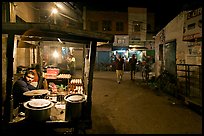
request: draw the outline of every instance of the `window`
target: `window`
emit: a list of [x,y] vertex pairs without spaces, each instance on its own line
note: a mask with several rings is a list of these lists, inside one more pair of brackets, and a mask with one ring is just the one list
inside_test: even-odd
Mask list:
[[90,30],[93,31],[98,31],[98,22],[96,21],[90,21]]
[[140,26],[141,28],[140,22],[136,21],[133,21],[133,32],[140,32],[140,28],[141,30]]
[[152,26],[149,24],[147,24],[147,31],[150,32],[152,31]]
[[195,23],[191,24],[189,24],[187,28],[188,28],[188,30],[196,28],[195,27]]
[[135,26],[134,24],[133,31],[135,32],[139,32],[140,30],[140,24],[136,24]]
[[116,31],[124,31],[124,26],[123,22],[116,22]]
[[163,61],[163,44],[160,44],[159,47],[159,60],[162,61]]
[[107,20],[103,20],[105,21],[102,21],[102,30],[105,31],[112,31],[111,25],[111,21]]
[[202,27],[202,20],[199,20],[198,23],[198,25],[201,29]]
[[120,43],[125,43],[125,39],[117,38],[117,43],[122,44]]
[[16,23],[26,23],[23,19],[18,16],[16,16]]

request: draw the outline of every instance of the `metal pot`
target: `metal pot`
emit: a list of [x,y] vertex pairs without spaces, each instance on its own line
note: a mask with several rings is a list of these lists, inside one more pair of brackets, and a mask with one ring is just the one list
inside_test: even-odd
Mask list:
[[26,108],[25,113],[25,117],[30,121],[38,122],[42,122],[45,121],[50,120],[51,108],[53,107],[54,103],[48,100],[44,99],[33,99],[24,103],[24,107]]
[[65,120],[71,121],[76,120],[77,120],[81,117],[82,107],[82,103],[85,102],[86,98],[85,100],[85,95],[83,94],[69,94],[71,95],[66,95],[64,98],[66,102]]

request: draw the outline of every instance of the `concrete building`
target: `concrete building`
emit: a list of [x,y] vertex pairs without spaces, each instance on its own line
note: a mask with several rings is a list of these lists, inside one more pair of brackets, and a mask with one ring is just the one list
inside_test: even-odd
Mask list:
[[202,8],[198,8],[191,11],[184,11],[179,14],[162,29],[155,37],[155,69],[156,69],[155,73],[157,77],[165,70],[174,75],[178,78],[178,82],[180,86],[179,90],[182,95],[188,99],[197,103],[202,106],[202,67],[202,23]]
[[[101,67],[101,64],[111,64],[111,56],[115,55],[118,53],[122,55],[127,62],[132,55],[132,54],[136,54],[138,59],[138,60],[142,60],[142,55],[146,55],[154,57],[154,44],[153,35],[155,35],[154,30],[154,14],[152,13],[148,13],[147,9],[143,8],[127,7],[127,12],[100,11],[86,10],[86,29],[92,31],[108,33],[115,34],[114,43],[100,43],[97,49],[97,54],[96,69]],[[105,45],[107,46],[102,46]],[[108,59],[103,59],[106,58]]]

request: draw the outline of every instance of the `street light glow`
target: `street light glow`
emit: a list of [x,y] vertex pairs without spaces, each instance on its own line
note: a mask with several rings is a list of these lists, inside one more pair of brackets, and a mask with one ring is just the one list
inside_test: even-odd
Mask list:
[[58,13],[58,11],[55,7],[54,9],[53,7],[52,12],[54,14]]
[[55,8],[53,8],[52,11],[53,16],[54,20],[54,24],[56,24],[56,15],[58,12],[59,11]]
[[61,2],[54,2],[56,6],[60,9],[64,9],[62,5],[61,6]]

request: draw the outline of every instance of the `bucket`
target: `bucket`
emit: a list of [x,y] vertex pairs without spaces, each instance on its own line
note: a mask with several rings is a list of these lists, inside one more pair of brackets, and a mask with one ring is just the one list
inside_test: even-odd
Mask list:
[[24,107],[26,108],[25,113],[26,119],[33,122],[44,122],[48,120],[50,120],[51,109],[54,105],[54,103],[48,100],[44,99],[33,99],[24,103]]
[[71,95],[66,95],[64,98],[66,102],[65,120],[68,121],[78,120],[81,116],[82,110],[82,103],[85,102],[85,95],[83,94],[69,94]]

